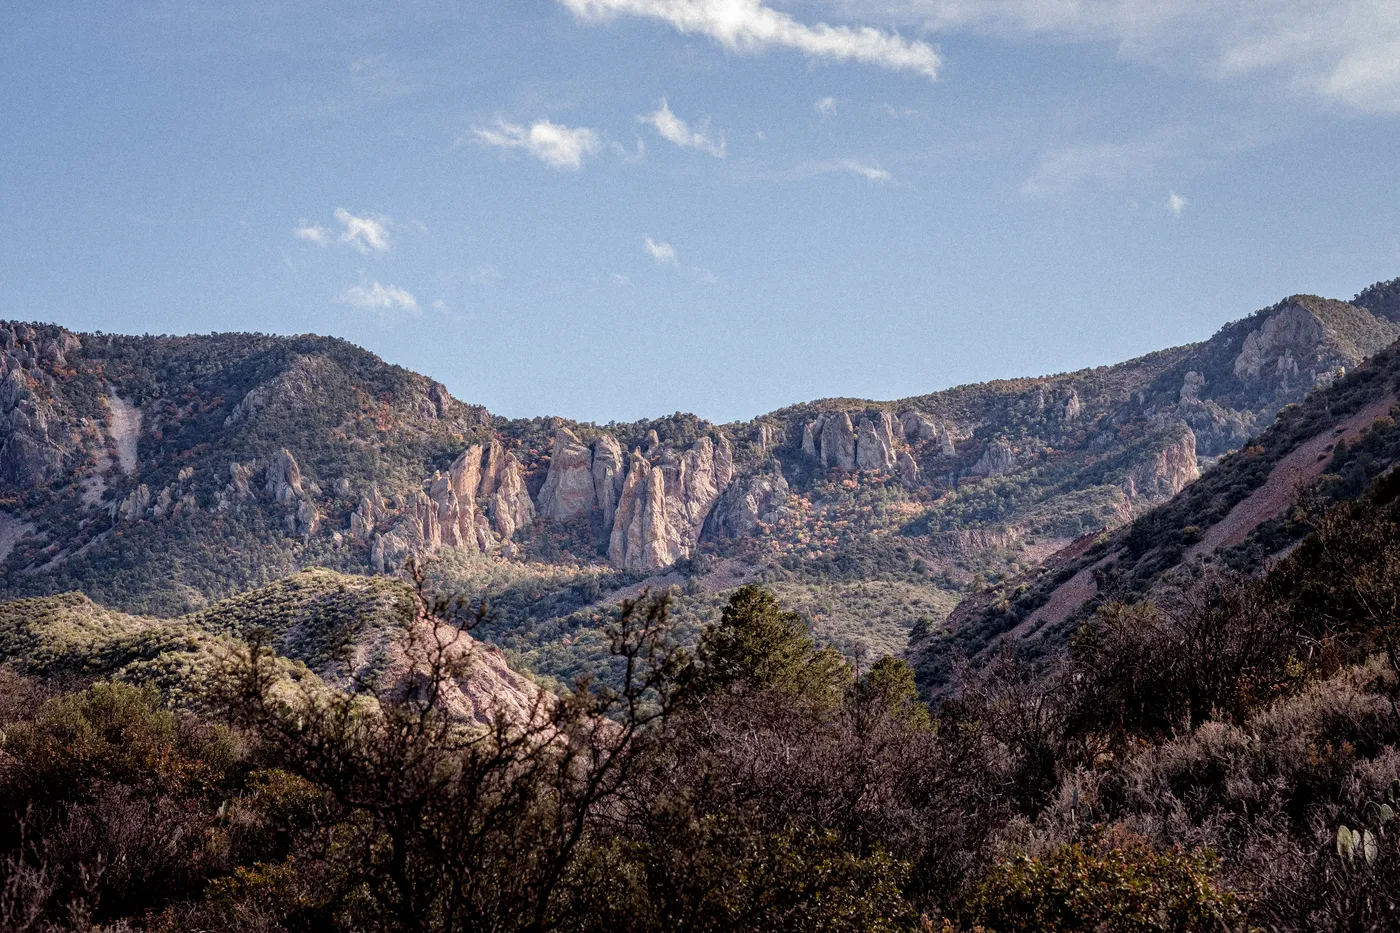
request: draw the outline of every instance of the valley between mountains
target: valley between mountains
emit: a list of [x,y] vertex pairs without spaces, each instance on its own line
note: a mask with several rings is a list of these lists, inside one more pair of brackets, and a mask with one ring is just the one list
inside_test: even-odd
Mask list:
[[[1399,367],[1400,279],[1367,288],[1349,302],[1297,295],[1237,320],[1206,340],[1097,369],[964,386],[901,400],[822,399],[724,426],[685,414],[628,424],[504,418],[451,396],[442,385],[332,337],[259,335],[141,336],[75,333],[51,324],[0,325],[0,589],[12,602],[0,630],[0,653],[44,670],[67,665],[176,682],[198,670],[211,639],[244,637],[235,619],[273,617],[277,653],[336,686],[354,675],[333,642],[347,642],[359,667],[393,667],[370,607],[402,597],[390,580],[411,556],[426,564],[432,585],[488,602],[490,613],[473,635],[504,653],[483,655],[496,693],[521,696],[586,675],[611,676],[604,617],[620,599],[672,588],[682,631],[695,632],[740,584],[760,582],[812,624],[819,639],[861,665],[907,650],[925,691],[938,692],[959,660],[985,656],[1006,639],[1045,652],[1103,596],[1141,594],[1201,558],[1257,568],[1301,537],[1288,510],[1307,488],[1335,498],[1359,493],[1400,451],[1390,415]],[[464,715],[482,701],[463,694]]]

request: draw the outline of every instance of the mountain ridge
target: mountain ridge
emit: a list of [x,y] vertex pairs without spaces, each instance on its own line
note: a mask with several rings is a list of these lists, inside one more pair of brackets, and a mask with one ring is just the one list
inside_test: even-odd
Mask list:
[[1207,340],[1077,372],[985,382],[886,402],[833,398],[784,407],[746,422],[718,425],[688,414],[607,426],[555,418],[508,419],[453,398],[439,382],[390,364],[338,337],[76,335],[55,325],[0,325],[0,592],[15,597],[78,589],[117,609],[177,616],[313,565],[357,574],[390,572],[411,555],[436,559],[446,582],[490,594],[504,615],[486,628],[520,663],[564,680],[587,669],[596,606],[647,583],[680,588],[680,615],[703,613],[725,587],[756,580],[793,593],[823,636],[851,655],[898,652],[911,627],[935,625],[969,587],[1018,574],[1042,555],[1085,534],[1116,528],[1171,497],[1290,405],[1400,337],[1390,282],[1360,293],[1382,312],[1315,296],[1294,296],[1225,326]]

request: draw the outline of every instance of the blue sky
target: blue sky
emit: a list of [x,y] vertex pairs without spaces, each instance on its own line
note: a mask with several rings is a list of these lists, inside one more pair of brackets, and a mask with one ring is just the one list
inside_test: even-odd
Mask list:
[[1053,0],[500,0],[384,3],[144,2],[105,5],[56,2],[0,7],[0,313],[90,330],[167,333],[249,330],[342,335],[503,414],[627,420],[685,410],[722,422],[829,395],[893,398],[983,379],[1079,369],[1206,337],[1221,324],[1297,291],[1343,297],[1400,271],[1400,0]]

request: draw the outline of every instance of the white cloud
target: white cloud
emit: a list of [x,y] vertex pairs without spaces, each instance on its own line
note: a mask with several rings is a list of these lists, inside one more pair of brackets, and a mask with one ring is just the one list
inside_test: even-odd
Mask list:
[[814,108],[819,115],[823,120],[827,119],[835,115],[837,111],[837,103],[834,97],[828,96],[820,99],[814,104]]
[[474,128],[475,139],[484,144],[504,148],[518,148],[556,169],[579,170],[586,157],[595,154],[601,146],[599,134],[585,127],[572,128],[556,124],[546,119],[539,120],[527,127],[498,119],[492,127]]
[[857,159],[840,159],[840,160],[804,162],[787,169],[766,176],[775,180],[784,181],[792,181],[805,180],[825,175],[849,173],[862,177],[872,184],[886,184],[895,182],[893,174],[873,163]]
[[416,298],[407,290],[373,281],[367,284],[352,286],[340,295],[339,300],[359,310],[389,310],[396,309],[416,314],[420,310]]
[[619,273],[612,273],[611,278],[612,283],[617,287],[626,287],[631,285],[631,279],[626,275]]
[[656,241],[650,236],[646,236],[644,245],[646,250],[658,264],[671,263],[677,263],[677,254],[675,250],[669,243],[662,241]]
[[892,176],[889,172],[874,165],[856,160],[844,160],[834,164],[833,168],[848,171],[861,176],[871,183],[886,183],[892,181]]
[[867,27],[832,26],[822,22],[808,27],[788,14],[768,8],[759,0],[558,0],[579,19],[602,20],[621,15],[645,17],[663,21],[682,33],[708,36],[731,50],[757,51],[774,47],[795,49],[812,58],[873,64],[892,70],[912,71],[935,79],[942,63],[938,52],[925,42],[906,40],[894,33]]
[[362,253],[375,252],[388,252],[391,246],[387,233],[389,219],[380,215],[361,217],[352,214],[343,208],[337,208],[333,216],[344,226],[339,240],[354,247]]
[[882,105],[883,111],[889,116],[897,119],[902,118],[911,118],[919,115],[919,111],[913,108],[903,107],[897,108],[887,102]]
[[1121,57],[1179,70],[1195,70],[1224,80],[1255,73],[1276,75],[1291,89],[1366,111],[1400,112],[1400,11],[1392,0],[1066,0],[822,0],[840,13],[946,32],[968,31],[1017,39],[1043,36],[1049,39],[1116,43]]
[[722,133],[716,140],[707,135],[708,120],[699,129],[693,129],[670,110],[667,100],[663,97],[657,110],[649,114],[639,115],[637,119],[654,127],[662,138],[680,147],[697,149],[708,153],[718,158],[724,158],[726,154],[726,143]]
[[1175,191],[1171,191],[1166,203],[1167,209],[1175,216],[1180,217],[1188,202],[1186,198]]
[[312,243],[319,246],[326,246],[329,241],[329,231],[319,225],[314,225],[303,219],[294,231],[294,235],[298,238]]

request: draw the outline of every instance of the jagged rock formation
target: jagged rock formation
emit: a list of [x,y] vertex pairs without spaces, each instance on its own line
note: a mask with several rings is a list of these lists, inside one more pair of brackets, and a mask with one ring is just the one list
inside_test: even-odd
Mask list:
[[626,478],[623,468],[623,458],[621,444],[611,434],[603,434],[594,444],[591,468],[596,502],[601,512],[603,528],[612,528],[618,502]]
[[[456,401],[439,385],[332,338],[228,335],[180,338],[72,335],[52,326],[0,325],[0,492],[14,521],[35,527],[4,556],[0,576],[15,593],[83,589],[169,615],[259,578],[325,559],[357,569],[392,570],[404,556],[443,547],[550,566],[560,581],[610,557],[620,567],[649,574],[704,549],[709,570],[733,581],[781,564],[782,574],[851,580],[892,557],[901,566],[924,565],[918,586],[944,585],[965,570],[948,564],[940,536],[1003,529],[1023,543],[982,550],[985,560],[1114,527],[1191,479],[1191,436],[1198,467],[1244,445],[1280,409],[1347,371],[1400,333],[1394,283],[1369,289],[1352,305],[1299,295],[1227,326],[1208,340],[1099,369],[957,387],[901,401],[820,401],[719,428],[682,414],[633,425],[587,425],[555,419],[504,419]],[[249,559],[224,567],[201,556],[191,571],[156,566],[150,554],[207,555],[238,546]],[[108,566],[135,568],[111,584]]]
[[906,410],[900,416],[900,422],[907,442],[914,443],[934,439],[938,434],[936,422],[924,413],[912,410]]
[[873,416],[860,413],[854,422],[849,412],[826,412],[803,427],[802,451],[808,458],[820,461],[824,467],[851,470],[890,471],[895,465],[898,457],[897,438],[922,437],[921,432],[927,431],[930,438],[935,430],[932,421],[914,412],[907,412],[900,417],[898,433],[894,416],[889,411],[881,411]]
[[998,439],[988,445],[979,459],[968,471],[971,475],[990,477],[1003,476],[1015,467],[1015,453],[1011,444],[1003,439]]
[[760,532],[762,524],[773,525],[792,511],[786,506],[791,494],[789,485],[780,472],[753,474],[729,486],[715,506],[710,522],[709,531],[717,538],[736,539],[750,537]]
[[596,501],[592,468],[592,453],[568,428],[560,427],[556,432],[548,474],[538,497],[538,514],[546,520],[560,522],[590,514]]
[[855,466],[855,436],[852,422],[848,414],[844,412],[825,415],[820,420],[820,456],[824,466],[852,470]]
[[619,497],[609,538],[608,557],[617,566],[631,570],[649,571],[663,568],[692,553],[714,505],[733,478],[732,452],[728,439],[721,435],[717,444],[704,436],[690,450],[680,453],[662,447],[658,462],[654,464],[640,451],[633,452]]
[[860,420],[857,432],[855,456],[857,468],[864,470],[891,470],[896,460],[895,441],[893,427],[893,416],[888,412],[882,412],[875,418],[864,417]]
[[1182,426],[1156,454],[1133,468],[1124,484],[1124,492],[1130,499],[1160,502],[1171,498],[1200,476],[1200,472],[1196,453],[1195,435],[1189,427]]
[[519,459],[495,438],[488,445],[472,444],[453,462],[446,473],[436,473],[428,482],[427,491],[415,490],[409,495],[403,518],[390,529],[375,535],[373,530],[385,518],[375,490],[351,516],[350,536],[362,540],[372,535],[371,563],[380,573],[401,564],[409,554],[426,554],[446,545],[484,554],[511,540],[518,531],[534,521],[536,509],[528,493]]

